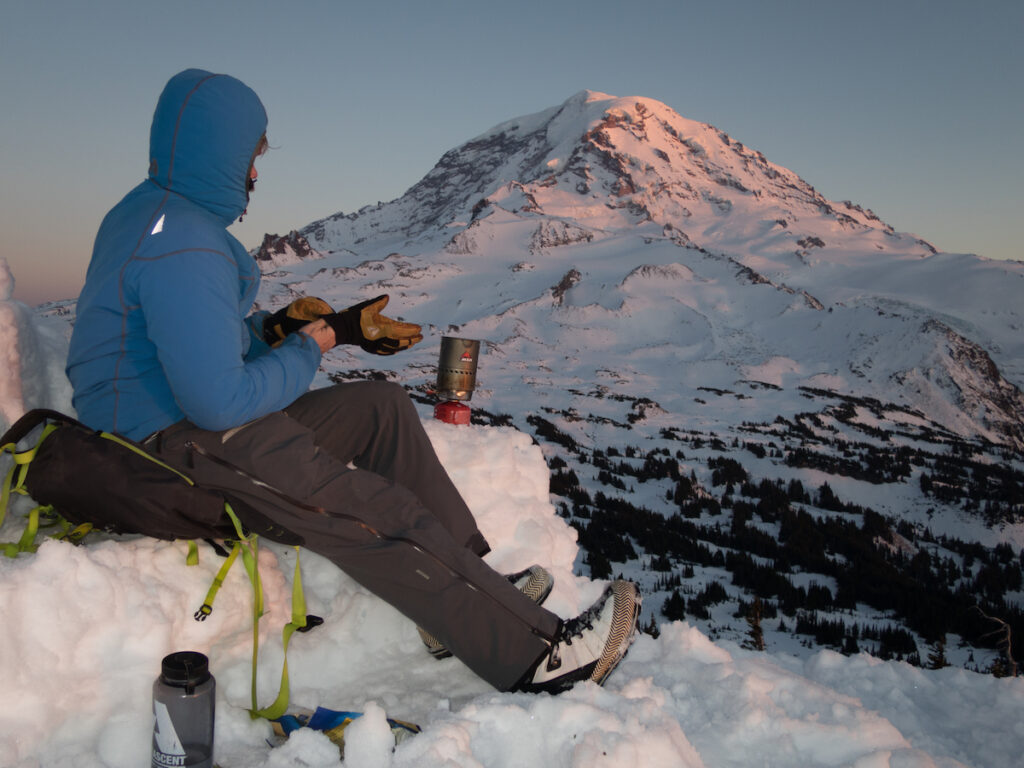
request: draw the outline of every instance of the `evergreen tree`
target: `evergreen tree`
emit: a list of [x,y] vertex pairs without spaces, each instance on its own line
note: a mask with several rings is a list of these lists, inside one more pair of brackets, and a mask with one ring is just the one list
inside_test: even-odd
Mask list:
[[641,630],[656,640],[660,635],[660,630],[652,613],[649,622]]
[[685,617],[685,600],[677,589],[672,592],[665,601],[662,607],[661,612],[663,616],[670,621],[681,620]]
[[750,650],[765,651],[765,644],[761,621],[763,613],[763,607],[760,598],[755,596],[754,600],[747,613],[745,618],[748,625],[748,634],[747,639],[743,642],[743,647]]
[[928,669],[937,670],[949,666],[945,653],[945,639],[943,636],[931,646],[928,657]]
[[611,574],[611,564],[608,558],[599,552],[590,552],[587,557],[587,563],[590,567],[591,574],[591,578],[597,580],[610,578]]
[[1010,676],[1010,670],[1005,660],[1002,656],[998,656],[991,664],[988,671],[996,678],[1002,678]]

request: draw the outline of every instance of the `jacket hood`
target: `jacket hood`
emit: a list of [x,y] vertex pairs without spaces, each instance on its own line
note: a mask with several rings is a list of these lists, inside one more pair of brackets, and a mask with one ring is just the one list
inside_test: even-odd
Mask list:
[[242,214],[248,202],[247,173],[260,138],[266,132],[267,116],[262,103],[253,90],[235,78],[198,69],[188,69],[171,78],[161,94],[155,112],[151,129],[149,178],[158,185],[183,196],[218,216],[226,226]]

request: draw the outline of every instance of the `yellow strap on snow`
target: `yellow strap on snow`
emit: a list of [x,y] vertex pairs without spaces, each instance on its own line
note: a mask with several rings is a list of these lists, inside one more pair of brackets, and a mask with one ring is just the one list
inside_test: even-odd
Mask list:
[[64,521],[64,529],[61,534],[57,538],[61,540],[67,541],[73,544],[77,544],[89,533],[93,530],[93,523],[82,523],[72,528],[71,524]]
[[[290,695],[290,687],[287,654],[289,642],[294,633],[305,628],[307,624],[306,607],[302,586],[299,553],[299,548],[295,546],[296,559],[293,582],[292,603],[292,617],[290,622],[283,627],[282,638],[284,658],[282,668],[281,679],[278,696],[272,704],[265,708],[252,712],[253,717],[260,717],[270,720],[274,720],[284,715],[288,706]],[[255,698],[253,704],[255,709],[256,703]]]
[[263,591],[258,569],[258,540],[256,536],[245,534],[240,521],[229,503],[225,502],[225,510],[234,525],[243,562],[250,579],[253,589],[253,639],[251,693],[252,707],[249,714],[255,719],[258,715],[257,675],[259,636],[259,620],[263,613]]
[[234,542],[231,550],[228,556],[216,575],[207,594],[203,604],[200,608],[194,615],[195,621],[203,621],[212,613],[214,601],[219,590],[242,548],[241,542]]
[[254,589],[253,618],[253,642],[251,696],[252,707],[249,714],[253,719],[260,718],[271,720],[281,717],[287,709],[290,693],[287,653],[290,640],[294,633],[307,627],[306,606],[301,579],[299,548],[295,546],[296,556],[292,596],[292,619],[283,629],[282,635],[283,653],[284,658],[278,695],[272,704],[264,708],[258,708],[257,678],[259,637],[258,622],[264,612],[263,592],[258,569],[258,557],[257,536],[246,535],[240,521],[229,503],[225,502],[225,510],[234,525],[238,539],[237,544]]
[[[24,485],[31,461],[34,459],[41,444],[58,427],[53,424],[46,424],[35,447],[19,452],[15,443],[8,443],[0,447],[0,453],[9,452],[13,460],[12,466],[6,474],[0,492],[0,527],[5,519],[11,492],[27,496]],[[51,506],[41,505],[34,508],[29,514],[26,529],[17,543],[5,543],[0,546],[5,555],[12,558],[23,552],[35,551],[36,547],[34,543],[39,525],[39,515],[42,510],[52,510]]]

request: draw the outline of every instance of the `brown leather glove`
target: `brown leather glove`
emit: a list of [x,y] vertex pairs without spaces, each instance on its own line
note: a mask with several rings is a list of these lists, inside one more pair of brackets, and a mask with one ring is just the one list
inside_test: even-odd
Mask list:
[[306,325],[326,315],[334,314],[333,308],[324,300],[316,297],[303,297],[295,300],[285,307],[265,318],[263,326],[263,334],[265,342],[274,347],[278,346],[288,335],[296,332]]
[[326,315],[322,318],[334,329],[336,344],[357,344],[365,351],[380,355],[390,355],[408,348],[422,340],[421,325],[399,321],[379,314],[388,303],[390,297],[385,294],[353,306],[340,312]]

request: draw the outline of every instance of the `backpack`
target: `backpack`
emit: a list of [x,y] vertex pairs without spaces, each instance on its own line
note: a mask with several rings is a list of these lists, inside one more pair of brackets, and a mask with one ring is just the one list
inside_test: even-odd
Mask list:
[[[25,414],[0,439],[0,452],[10,451],[15,461],[4,482],[0,519],[1,524],[10,492],[27,494],[39,504],[50,508],[71,525],[87,525],[114,533],[141,534],[164,540],[233,537],[235,532],[224,508],[225,499],[222,494],[199,486],[186,474],[152,455],[139,444],[113,433],[93,430],[75,419],[52,410],[36,409]],[[34,448],[19,452],[16,445],[40,426],[43,430]]]

